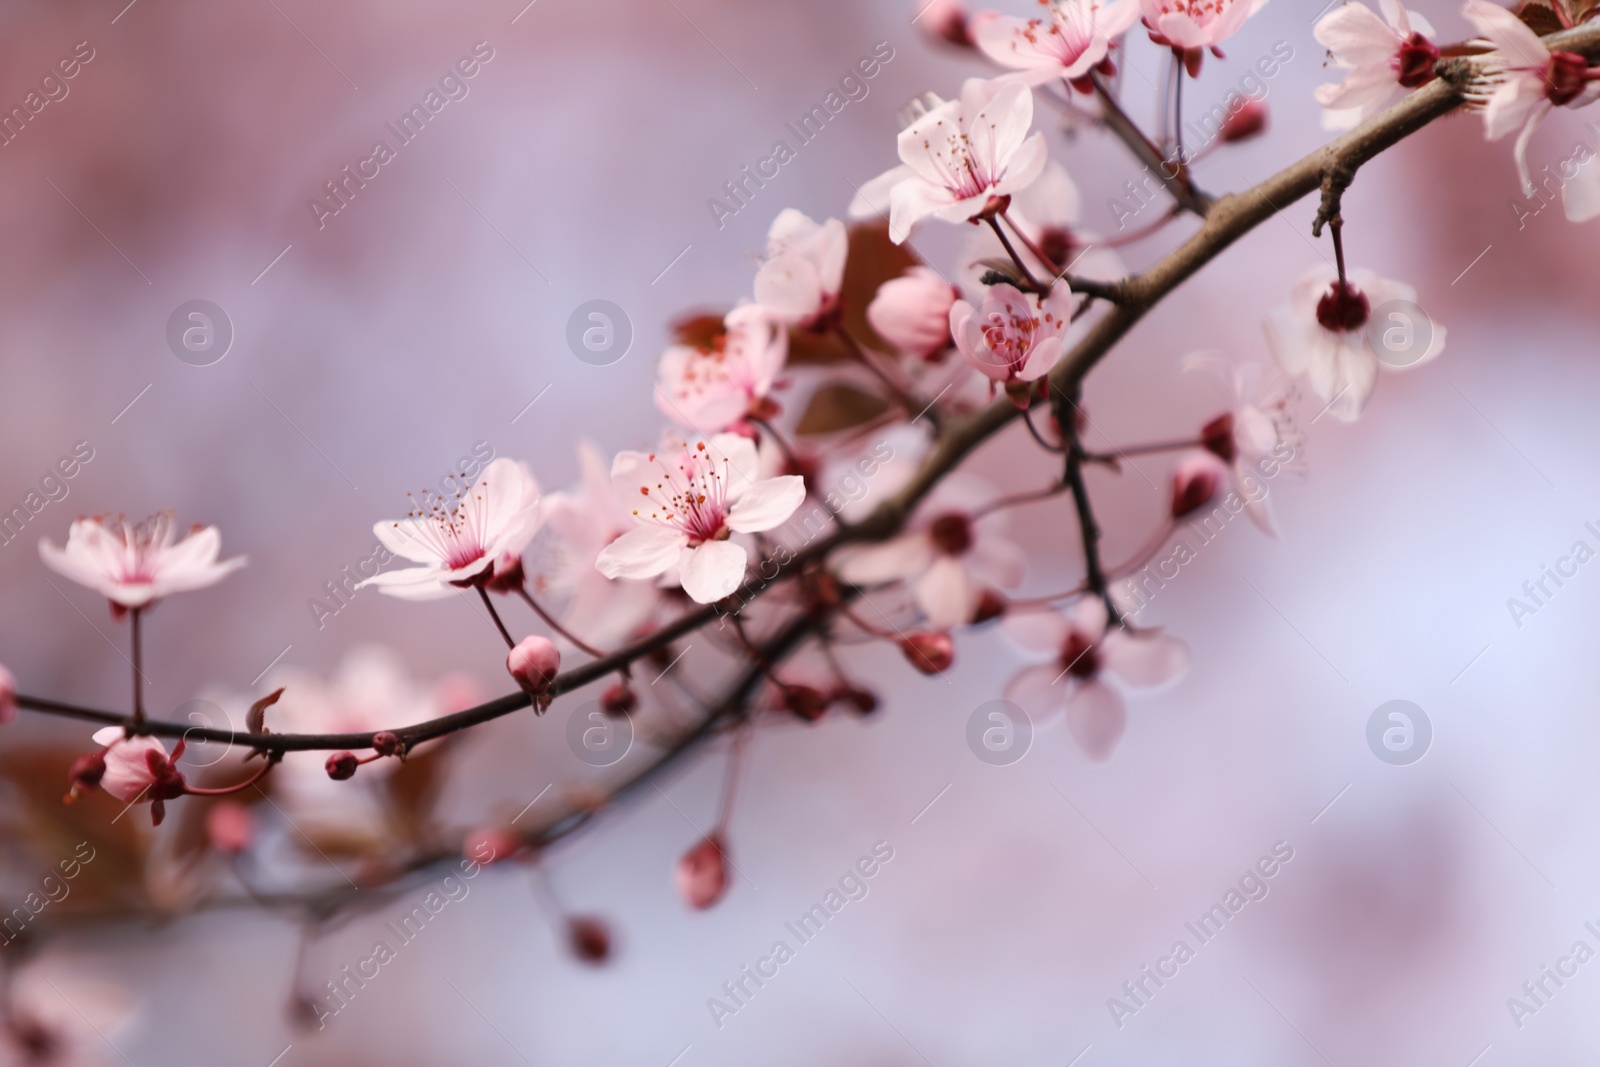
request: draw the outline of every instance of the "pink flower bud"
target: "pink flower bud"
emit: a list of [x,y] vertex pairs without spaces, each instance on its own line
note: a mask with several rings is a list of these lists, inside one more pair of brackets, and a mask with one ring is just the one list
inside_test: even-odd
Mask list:
[[629,714],[637,707],[638,701],[637,695],[626,682],[619,681],[613,683],[603,691],[600,700],[602,709],[605,714],[612,717],[621,717]]
[[901,351],[929,359],[941,353],[951,345],[949,311],[959,294],[936,272],[926,267],[918,266],[880,286],[867,310],[867,321],[880,336]]
[[569,948],[580,961],[596,965],[603,964],[608,960],[612,950],[612,936],[608,925],[600,918],[573,916],[567,920],[567,937]]
[[526,847],[526,841],[511,828],[503,826],[485,826],[471,830],[463,840],[463,857],[484,865],[507,859]]
[[1172,478],[1171,517],[1175,520],[1180,520],[1208,505],[1215,497],[1226,476],[1226,470],[1219,459],[1209,451],[1198,451],[1184,455],[1174,467]]
[[952,665],[954,657],[953,642],[948,633],[925,631],[917,631],[907,635],[898,643],[907,661],[920,672],[930,675],[942,673]]
[[727,884],[727,859],[721,836],[712,833],[701,840],[680,858],[675,869],[675,881],[678,892],[689,905],[697,909],[707,909],[723,897]]
[[1238,450],[1234,430],[1234,415],[1230,412],[1225,412],[1206,424],[1201,431],[1201,441],[1204,448],[1226,463],[1231,463],[1237,458]]
[[1245,97],[1241,106],[1236,111],[1232,111],[1224,122],[1220,131],[1220,139],[1225,143],[1234,143],[1250,139],[1263,133],[1267,129],[1269,112],[1265,102]]
[[556,646],[547,638],[537,635],[532,635],[525,638],[510,651],[507,658],[507,669],[522,689],[529,694],[536,696],[546,691],[559,670],[560,654]]
[[325,768],[330,778],[337,780],[345,780],[351,778],[356,772],[359,762],[357,758],[351,751],[341,751],[330,754],[325,763]]
[[211,844],[219,851],[236,854],[248,850],[253,843],[255,830],[253,815],[246,806],[235,801],[217,800],[206,814],[206,831]]
[[404,744],[397,734],[390,731],[382,731],[375,734],[373,738],[373,749],[382,756],[392,756],[403,755],[405,748]]
[[17,711],[17,691],[15,678],[11,671],[4,666],[0,664],[0,724],[8,723],[15,718]]

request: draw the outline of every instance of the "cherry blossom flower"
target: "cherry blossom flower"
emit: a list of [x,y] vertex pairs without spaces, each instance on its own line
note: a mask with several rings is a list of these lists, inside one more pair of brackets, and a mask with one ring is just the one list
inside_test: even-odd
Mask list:
[[950,307],[950,329],[957,346],[966,361],[991,381],[1007,385],[1032,382],[1049,373],[1064,352],[1063,342],[1072,312],[1072,293],[1064,281],[1057,281],[1046,299],[1027,294],[1006,283],[990,286],[979,309],[963,300]]
[[[1313,392],[1327,403],[1333,416],[1348,422],[1358,419],[1375,386],[1380,361],[1370,342],[1368,326],[1373,308],[1393,302],[1415,303],[1416,293],[1413,287],[1379,277],[1368,271],[1350,271],[1348,283],[1339,283],[1334,268],[1324,265],[1313,270],[1293,288],[1289,307],[1272,314],[1267,321],[1268,341],[1281,368],[1292,377],[1307,373]],[[1425,351],[1410,360],[1410,367],[1430,361],[1444,349],[1446,329],[1430,321],[1426,325]]]
[[1107,57],[1111,41],[1127,31],[1139,17],[1139,0],[1046,0],[1047,17],[1024,19],[984,11],[971,18],[970,31],[978,47],[996,63],[1021,72],[1018,76],[1027,85],[1038,85],[1060,78],[1068,81],[1083,78]]
[[1581,107],[1600,97],[1600,85],[1583,55],[1565,51],[1550,52],[1541,39],[1510,10],[1478,0],[1468,0],[1463,13],[1474,23],[1497,54],[1489,59],[1487,71],[1493,89],[1482,100],[1487,140],[1496,142],[1520,128],[1513,152],[1524,194],[1532,197],[1534,190],[1527,164],[1527,148],[1535,131],[1554,106]]
[[1238,31],[1249,17],[1266,4],[1266,0],[1141,0],[1144,21],[1154,41],[1186,52],[1215,47]]
[[753,415],[771,414],[769,396],[788,357],[788,335],[760,304],[744,304],[730,312],[724,319],[725,330],[707,348],[689,344],[672,345],[662,356],[658,366],[657,408],[675,423],[702,435],[721,432]]
[[951,222],[965,222],[980,215],[999,198],[1021,191],[1040,176],[1048,154],[1042,133],[1029,134],[1034,104],[1030,88],[1016,81],[967,79],[958,100],[938,103],[900,133],[897,145],[902,164],[863,185],[849,208],[853,218],[880,214],[886,201],[889,206],[891,240],[903,244],[915,223],[930,216]]
[[987,485],[970,477],[952,476],[940,484],[929,496],[902,534],[878,544],[852,546],[836,554],[836,571],[842,580],[859,586],[909,580],[914,599],[934,630],[947,630],[971,622],[989,588],[1014,589],[1022,583],[1026,564],[1021,549],[1004,535],[1006,520],[1004,512],[982,512],[994,495]]
[[108,726],[92,734],[95,743],[102,745],[105,770],[98,783],[101,788],[126,804],[147,803],[152,804],[152,820],[157,826],[164,820],[165,802],[183,795],[186,785],[183,773],[176,768],[176,761],[183,755],[184,743],[181,739],[170,756],[161,741],[153,737],[139,736],[128,738],[121,726]]
[[487,578],[501,557],[519,557],[537,531],[542,520],[539,487],[524,463],[502,456],[490,462],[471,489],[457,495],[454,505],[436,501],[425,511],[420,507],[401,520],[380,522],[372,529],[387,550],[420,566],[383,572],[361,582],[357,588],[373,585],[388,595],[411,600],[437,599]]
[[926,360],[941,354],[951,343],[949,312],[960,292],[936,271],[924,266],[914,266],[907,273],[882,284],[867,309],[867,318],[874,331],[900,351]]
[[710,604],[732,594],[742,581],[749,557],[746,548],[728,539],[735,533],[755,533],[773,529],[789,518],[806,497],[804,478],[794,475],[758,479],[759,460],[755,444],[744,436],[724,433],[688,446],[674,454],[621,452],[613,462],[612,479],[619,498],[638,501],[632,513],[637,525],[598,553],[597,568],[608,578],[651,578],[668,572],[676,565],[683,590],[697,603]]
[[1334,65],[1347,71],[1343,82],[1326,84],[1316,90],[1316,100],[1325,110],[1322,122],[1327,129],[1349,129],[1387,106],[1401,90],[1419,87],[1434,79],[1433,68],[1441,53],[1431,38],[1436,31],[1422,15],[1407,10],[1398,0],[1379,0],[1383,18],[1361,3],[1347,3],[1332,10],[1316,23],[1315,38],[1330,51]]
[[805,326],[815,324],[836,310],[847,253],[847,233],[843,223],[833,218],[819,224],[797,210],[790,208],[779,213],[768,233],[767,259],[758,270],[754,283],[754,301],[780,322]]
[[[626,638],[648,619],[660,598],[650,582],[606,578],[594,565],[601,551],[633,526],[632,516],[617,496],[603,458],[592,443],[580,442],[577,449],[581,476],[579,485],[571,490],[554,492],[546,496],[544,506],[547,527],[556,535],[564,549],[564,558],[549,583],[559,591],[571,590],[563,621],[565,628],[589,643],[605,648]],[[556,634],[558,645],[566,639]]]
[[1074,741],[1092,761],[1107,760],[1126,728],[1126,708],[1122,694],[1105,680],[1109,674],[1127,688],[1138,690],[1159,687],[1181,676],[1189,667],[1190,653],[1186,643],[1156,631],[1120,628],[1107,632],[1107,608],[1101,598],[1090,596],[1081,599],[1069,614],[1029,613],[1009,614],[1001,626],[1022,648],[1053,653],[1052,661],[1023,668],[1007,684],[1003,696],[1023,709],[1037,727],[1047,727],[1064,717]]
[[71,525],[64,549],[47,539],[40,540],[39,551],[45,564],[60,574],[109,598],[117,609],[139,609],[169,594],[206,588],[246,564],[243,556],[219,562],[220,534],[216,526],[194,526],[183,539],[175,543],[172,513],[165,510],[142,523],[130,524],[121,516],[78,517]]
[[1211,421],[1200,431],[1204,447],[1230,467],[1233,483],[1243,502],[1244,512],[1259,529],[1275,539],[1280,536],[1268,495],[1261,480],[1263,475],[1293,462],[1298,438],[1291,412],[1296,393],[1290,385],[1266,383],[1259,363],[1236,367],[1215,353],[1196,353],[1184,359],[1184,370],[1206,369],[1216,374],[1230,391],[1231,409]]

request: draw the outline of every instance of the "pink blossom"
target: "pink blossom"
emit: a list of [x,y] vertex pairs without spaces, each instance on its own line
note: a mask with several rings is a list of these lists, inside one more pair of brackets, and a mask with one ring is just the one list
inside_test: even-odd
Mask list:
[[181,739],[170,756],[160,740],[146,736],[126,737],[122,726],[108,726],[94,733],[92,740],[104,747],[105,770],[99,781],[100,787],[126,804],[152,803],[152,820],[158,825],[164,817],[164,801],[183,795],[185,788],[184,777],[174,764],[183,754],[184,744]]
[[[605,647],[625,639],[649,618],[660,597],[651,582],[607,578],[594,567],[600,552],[634,525],[629,509],[617,496],[606,465],[597,449],[589,442],[580,442],[577,448],[581,478],[574,489],[550,493],[545,500],[546,522],[564,548],[563,558],[551,578],[551,585],[559,592],[571,591],[563,621],[565,628],[590,644]],[[557,644],[566,640],[557,635]]]
[[1156,688],[1181,676],[1187,670],[1191,655],[1186,643],[1158,632],[1122,627],[1107,633],[1107,608],[1099,597],[1089,596],[1079,601],[1069,614],[1043,613],[1009,614],[1001,626],[1023,648],[1053,653],[1052,661],[1024,668],[1012,677],[1003,696],[1022,708],[1037,726],[1049,726],[1064,713],[1070,734],[1091,761],[1107,760],[1124,732],[1127,714],[1123,697],[1106,679],[1111,675],[1123,686],[1134,690]]
[[[1313,391],[1335,417],[1348,422],[1358,419],[1375,386],[1380,361],[1370,342],[1368,326],[1373,309],[1392,302],[1415,303],[1417,293],[1412,287],[1384,279],[1368,271],[1350,271],[1347,284],[1339,283],[1334,268],[1324,265],[1313,270],[1292,289],[1289,307],[1274,313],[1267,320],[1268,341],[1281,368],[1289,375],[1307,374]],[[1427,338],[1412,338],[1428,347],[1410,358],[1410,366],[1433,360],[1444,348],[1446,329],[1431,322],[1407,324],[1408,330],[1420,326],[1429,332]]]
[[748,560],[748,550],[729,539],[732,534],[763,532],[782,524],[802,504],[806,492],[803,478],[794,475],[760,478],[756,445],[744,436],[724,433],[686,447],[674,455],[621,452],[613,462],[612,479],[619,498],[638,502],[632,510],[635,527],[612,542],[597,556],[596,567],[608,578],[651,578],[676,568],[684,591],[699,604],[713,603],[733,593],[743,579]]
[[1346,71],[1343,82],[1326,84],[1316,89],[1316,101],[1324,108],[1323,125],[1330,129],[1349,129],[1384,108],[1403,89],[1416,88],[1434,79],[1433,68],[1441,53],[1431,39],[1435,31],[1422,15],[1407,10],[1398,0],[1379,0],[1383,18],[1361,3],[1347,3],[1330,11],[1316,23],[1315,38],[1330,51],[1333,65]]
[[1263,368],[1255,363],[1239,369],[1213,353],[1197,353],[1184,360],[1184,370],[1205,368],[1216,374],[1230,391],[1231,409],[1207,424],[1201,435],[1205,447],[1230,467],[1235,488],[1243,501],[1244,511],[1256,526],[1274,539],[1279,536],[1271,504],[1261,480],[1262,474],[1294,462],[1296,435],[1291,411],[1296,392],[1291,387],[1260,382]]
[[1048,373],[1064,352],[1063,340],[1072,314],[1072,293],[1063,280],[1057,282],[1044,300],[1003,283],[989,287],[980,308],[960,300],[950,308],[950,330],[958,348],[969,364],[996,383],[1032,382]]
[[1139,17],[1139,0],[1047,0],[1045,18],[1023,19],[986,11],[973,16],[969,29],[978,47],[996,63],[1021,72],[1018,76],[1027,85],[1039,85],[1052,80],[1083,78],[1107,57],[1111,41],[1127,31]]
[[1479,0],[1467,0],[1463,14],[1474,23],[1495,52],[1485,67],[1492,87],[1483,104],[1486,139],[1496,142],[1520,128],[1513,152],[1525,196],[1535,193],[1525,156],[1531,137],[1554,106],[1581,107],[1600,97],[1600,86],[1583,55],[1564,51],[1551,52],[1537,35],[1510,10]]
[[779,322],[809,326],[836,309],[847,253],[847,233],[843,223],[833,218],[820,225],[797,210],[790,208],[780,212],[769,230],[766,260],[758,270],[754,283],[754,301]]
[[914,266],[907,273],[882,284],[867,309],[867,321],[879,335],[902,352],[927,359],[943,351],[951,343],[949,311],[959,292],[937,272],[925,266]]
[[1005,516],[1000,512],[982,514],[983,503],[993,495],[986,485],[968,477],[952,476],[936,487],[902,534],[877,544],[852,546],[836,554],[836,571],[842,580],[859,586],[898,581],[910,581],[914,599],[934,629],[946,630],[972,622],[987,588],[1015,589],[1023,581],[1025,566],[1022,550],[1004,536]]
[[758,304],[743,304],[724,317],[725,330],[709,347],[681,344],[667,348],[658,365],[657,407],[672,421],[699,434],[718,433],[765,409],[768,397],[786,363],[788,348],[787,332],[780,327],[769,311]]
[[701,839],[678,860],[674,870],[674,880],[679,893],[689,905],[697,909],[709,908],[724,896],[728,882],[728,861],[724,842],[719,834],[714,833]]
[[1212,48],[1238,31],[1249,17],[1263,6],[1267,0],[1141,0],[1144,21],[1157,41],[1184,50]]
[[863,185],[849,208],[853,218],[880,214],[888,202],[891,240],[903,243],[916,222],[932,216],[948,222],[965,222],[981,214],[996,199],[1024,189],[1042,173],[1048,153],[1042,133],[1029,134],[1034,105],[1030,89],[1016,81],[967,79],[958,100],[938,103],[900,133],[897,145],[902,164]]
[[391,552],[421,566],[383,572],[361,582],[358,589],[372,584],[388,595],[413,600],[442,598],[487,576],[501,557],[520,557],[542,522],[539,487],[524,463],[501,456],[490,463],[470,490],[458,495],[453,505],[435,502],[425,511],[419,507],[403,520],[379,522],[373,529],[380,542]]
[[166,595],[208,587],[245,564],[243,556],[219,563],[220,534],[216,527],[193,526],[187,536],[175,543],[172,513],[166,510],[139,524],[129,524],[124,517],[81,517],[72,523],[64,549],[44,538],[38,547],[43,561],[54,571],[109,598],[115,606],[124,609],[141,608]]

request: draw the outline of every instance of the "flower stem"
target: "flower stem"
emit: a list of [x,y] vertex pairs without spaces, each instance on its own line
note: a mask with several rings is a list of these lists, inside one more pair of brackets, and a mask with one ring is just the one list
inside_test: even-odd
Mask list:
[[476,585],[482,601],[490,616],[506,643],[508,648],[515,649],[516,643],[498,615],[488,594],[486,587],[481,583]]
[[131,644],[133,675],[133,706],[131,724],[142,724],[145,720],[145,713],[143,696],[142,647],[142,630],[141,626],[142,608],[134,606],[131,610]]
[[282,753],[276,751],[268,754],[266,761],[254,775],[245,781],[233,786],[210,788],[185,785],[184,791],[187,795],[216,797],[238,793],[259,783],[282,758]]
[[603,657],[603,653],[575,636],[563,626],[534,599],[524,586],[518,589],[519,594],[533,611],[541,618],[549,628],[570,642],[581,651],[595,658]]
[[984,217],[999,239],[1004,249],[1013,262],[1029,290],[1042,298],[1049,294],[1050,287],[1036,279],[1020,257],[995,216],[990,214]]

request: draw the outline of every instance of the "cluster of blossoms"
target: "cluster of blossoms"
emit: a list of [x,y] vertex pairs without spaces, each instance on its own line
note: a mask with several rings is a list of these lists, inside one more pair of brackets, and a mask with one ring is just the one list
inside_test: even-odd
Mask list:
[[[1148,562],[1181,522],[1210,507],[1245,513],[1269,536],[1278,528],[1254,472],[1294,458],[1293,382],[1301,378],[1334,418],[1354,422],[1372,399],[1381,367],[1422,364],[1441,354],[1446,332],[1434,324],[1404,360],[1386,359],[1379,310],[1417,302],[1410,286],[1346,267],[1341,218],[1332,220],[1333,264],[1309,270],[1265,323],[1272,365],[1193,355],[1186,364],[1216,370],[1232,397],[1225,411],[1175,439],[1098,453],[1084,446],[1076,382],[1063,392],[1059,373],[1081,337],[1126,298],[1117,244],[1081,229],[1078,192],[1034,120],[1039,103],[1126,124],[1115,86],[1120,55],[1140,32],[1171,57],[1170,79],[1192,78],[1265,0],[1043,0],[1043,13],[1027,20],[940,4],[927,18],[937,32],[1000,68],[964,82],[956,99],[922,98],[895,142],[899,163],[861,186],[845,222],[784,209],[774,220],[748,298],[723,314],[685,320],[658,362],[654,397],[669,425],[653,445],[613,456],[580,446],[578,485],[546,494],[524,462],[496,457],[469,489],[373,527],[383,547],[408,563],[362,582],[403,601],[475,594],[507,647],[505,669],[540,712],[566,688],[560,665],[574,654],[605,662],[604,711],[620,717],[644,710],[629,668],[649,654],[671,671],[668,643],[648,636],[694,612],[718,624],[712,645],[759,670],[762,707],[814,721],[836,706],[869,713],[877,697],[845,675],[834,645],[870,638],[893,644],[915,670],[934,675],[954,664],[957,634],[995,620],[1024,654],[1043,654],[994,687],[1041,725],[1060,719],[1088,759],[1108,759],[1127,727],[1126,693],[1166,685],[1187,670],[1189,649],[1174,636],[1132,624],[1111,583]],[[383,763],[362,779],[375,781],[428,751],[413,729],[473,705],[477,696],[461,683],[422,693],[391,660],[363,653],[331,685],[291,673],[250,707],[245,724],[258,741],[273,726],[361,736],[370,746],[316,758],[260,743],[255,775],[235,785],[199,787],[180,766],[186,743],[170,749],[151,731],[139,696],[124,724],[105,726],[71,770],[69,799],[98,788],[162,821],[169,800],[239,793],[278,767],[281,792],[309,823],[327,819],[360,766]],[[1525,184],[1527,142],[1552,107],[1580,107],[1600,96],[1600,74],[1578,53],[1552,49],[1514,13],[1484,0],[1468,0],[1464,12],[1482,38],[1447,50],[1426,20],[1389,0],[1377,12],[1355,1],[1332,7],[1314,26],[1342,80],[1317,90],[1329,127],[1348,129],[1464,62],[1468,104],[1481,109],[1489,141],[1518,132],[1514,157]],[[63,547],[41,541],[44,564],[109,599],[115,617],[131,619],[137,684],[141,615],[164,597],[213,585],[245,563],[221,558],[218,530],[196,527],[179,540],[169,513],[137,525],[113,516],[77,519]],[[1103,564],[1082,470],[1160,452],[1174,455],[1163,522],[1131,560]],[[1025,427],[1047,462],[1034,483],[1001,489],[949,464],[918,482],[945,426],[989,403]],[[1007,533],[1010,508],[1068,499],[1080,522],[1085,580],[1056,595],[1024,595],[1028,560]],[[728,887],[727,805],[715,829],[687,852],[676,873],[680,893],[697,908],[716,902]],[[932,222],[974,227],[965,256],[947,275],[909,250],[911,235]],[[1205,205],[1187,163],[1173,168],[1175,208],[1135,238],[1150,240]],[[809,655],[772,661],[758,642],[794,619],[811,620]],[[1600,171],[1569,184],[1568,213],[1578,219],[1600,214]],[[493,597],[520,597],[546,632],[515,634]],[[502,857],[526,851],[509,828],[485,826],[470,839]],[[1181,115],[1163,132],[1124,136],[1136,151],[1177,151]],[[580,956],[604,957],[605,929],[583,920],[572,935]],[[221,803],[212,836],[238,850],[251,836]],[[0,667],[0,722],[17,709],[16,679]],[[378,836],[369,816],[353,815],[335,829],[348,836]],[[777,583],[786,590],[753,606],[756,596]]]

